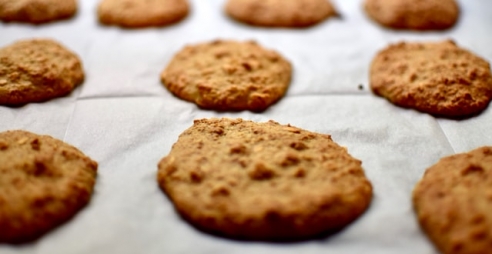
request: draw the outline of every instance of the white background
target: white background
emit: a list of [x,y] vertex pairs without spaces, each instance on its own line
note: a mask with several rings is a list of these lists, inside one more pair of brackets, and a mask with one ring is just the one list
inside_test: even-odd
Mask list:
[[[230,20],[223,13],[223,0],[191,0],[192,12],[184,21],[171,27],[131,30],[99,26],[95,12],[98,0],[82,0],[77,17],[71,20],[38,26],[22,24],[0,24],[0,47],[25,38],[54,38],[78,54],[82,59],[86,75],[85,83],[67,97],[16,108],[0,107],[0,131],[19,129],[50,135],[76,146],[99,163],[97,184],[90,204],[71,220],[32,243],[13,246],[0,243],[0,253],[78,254],[87,253],[211,253],[245,253],[430,254],[437,253],[418,227],[411,204],[411,191],[426,169],[444,156],[492,144],[492,108],[476,117],[462,121],[441,119],[413,110],[398,108],[370,92],[368,81],[369,64],[375,53],[389,43],[404,40],[434,40],[452,38],[460,45],[492,62],[492,1],[478,0],[461,0],[462,16],[455,28],[442,32],[421,33],[392,31],[379,27],[366,17],[358,0],[332,0],[342,15],[342,19],[331,19],[309,29],[272,29],[249,27]],[[374,187],[374,197],[370,208],[363,216],[340,232],[330,237],[297,243],[241,242],[213,236],[196,230],[177,215],[168,199],[159,189],[155,180],[158,161],[168,153],[181,132],[192,125],[192,119],[223,116],[265,121],[272,119],[283,124],[290,124],[313,131],[329,134],[355,157],[363,161],[363,166]],[[186,44],[202,42],[218,38],[231,39],[253,39],[268,48],[276,49],[291,61],[294,67],[294,78],[286,96],[263,113],[240,112],[224,113],[202,110],[171,95],[160,83],[159,75],[174,54]]]

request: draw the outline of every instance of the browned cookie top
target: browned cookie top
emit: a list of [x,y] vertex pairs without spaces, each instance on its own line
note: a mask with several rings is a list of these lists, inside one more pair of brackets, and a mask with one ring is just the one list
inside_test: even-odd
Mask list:
[[10,22],[10,21],[34,23],[43,23],[72,17],[77,12],[77,4],[76,0],[0,0],[0,20]]
[[460,10],[456,0],[365,0],[365,10],[369,16],[371,18],[380,24],[387,27],[397,29],[424,30],[440,30],[452,27],[458,19]]
[[48,136],[40,136],[23,130],[0,132],[0,242],[20,242],[34,239],[73,216],[79,209],[88,203],[95,183],[97,164],[77,149],[61,141]]
[[200,228],[232,237],[266,240],[295,239],[309,237],[328,230],[341,228],[355,219],[365,211],[371,201],[372,189],[370,182],[366,179],[360,161],[350,156],[345,149],[333,142],[330,136],[311,132],[288,125],[281,125],[275,122],[257,123],[240,119],[224,119],[195,120],[194,125],[182,133],[169,154],[161,160],[158,166],[158,182],[173,202],[177,210],[192,223]]
[[285,93],[290,83],[292,70],[291,64],[275,51],[265,49],[254,42],[215,41],[207,43],[187,46],[176,55],[161,74],[161,79],[165,86],[174,94],[180,98],[194,102],[201,107],[209,109],[222,110],[243,110],[262,111],[281,98]]
[[233,18],[242,22],[257,26],[278,27],[304,27],[313,25],[322,21],[332,16],[336,16],[337,12],[329,0],[228,0],[225,7],[225,12]]
[[41,39],[19,41],[0,49],[0,105],[12,105],[43,101],[68,94],[70,92],[83,81],[84,77],[81,63],[78,57],[72,52],[53,40]]
[[168,25],[177,22],[186,17],[189,12],[189,5],[187,0],[102,0],[99,5],[98,10],[99,21],[104,24],[111,25],[117,25],[123,27],[136,28]]
[[417,185],[413,193],[413,202],[420,224],[435,244],[443,254],[487,254],[492,252],[492,147],[482,147],[467,153],[458,154],[441,159],[438,163],[429,168],[422,179]]
[[452,117],[466,116],[477,113],[486,108],[492,97],[492,77],[489,63],[483,59],[466,50],[459,47],[451,40],[434,43],[400,43],[391,45],[378,53],[372,63],[370,71],[370,84],[373,91],[378,95],[382,96],[397,105],[416,109],[431,114]]

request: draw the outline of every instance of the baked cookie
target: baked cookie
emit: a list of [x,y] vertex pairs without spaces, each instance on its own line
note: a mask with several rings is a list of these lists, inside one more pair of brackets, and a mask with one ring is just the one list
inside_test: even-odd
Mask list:
[[365,10],[369,17],[378,23],[386,27],[396,29],[421,30],[443,30],[452,27],[458,20],[460,11],[457,2],[454,0],[366,0],[364,4]]
[[225,6],[225,12],[231,17],[241,22],[256,26],[277,27],[305,27],[314,25],[330,17],[338,15],[334,7],[329,0],[228,0]]
[[0,0],[0,20],[7,22],[22,22],[38,24],[50,22],[69,18],[75,15],[77,11],[77,4],[76,0],[4,0]]
[[189,5],[187,0],[102,0],[97,9],[99,20],[102,24],[113,25],[130,28],[138,28],[158,26],[163,26],[178,22],[187,16],[189,12]]
[[257,123],[240,119],[224,119],[196,119],[193,126],[181,134],[170,153],[159,162],[158,179],[159,185],[172,201],[180,214],[199,228],[234,238],[240,238],[254,240],[297,240],[344,227],[362,214],[369,206],[372,196],[372,186],[365,176],[360,161],[350,156],[346,149],[333,142],[330,136],[311,132],[288,125],[281,125],[275,122]]
[[254,42],[219,41],[187,46],[176,55],[161,74],[161,80],[168,90],[180,98],[195,103],[202,108],[218,110],[240,110],[263,111],[282,97],[285,93],[291,81],[292,68],[290,63],[275,51],[265,49]]
[[17,130],[0,133],[0,242],[18,243],[35,239],[51,229],[73,217],[78,211],[89,202],[96,177],[97,164],[74,147],[49,136],[41,136],[25,131]]
[[63,96],[69,93],[77,86],[83,82],[84,75],[81,63],[79,59],[75,54],[56,42],[48,39],[22,40],[0,49],[0,105],[19,105],[31,102],[36,102],[45,101],[57,97]]
[[420,225],[434,243],[443,254],[485,254],[492,253],[492,147],[482,147],[472,151],[443,158],[438,163],[427,169],[425,175],[416,186],[413,193],[413,203]]
[[461,117],[476,114],[486,108],[492,97],[492,79],[489,62],[464,49],[460,48],[451,40],[433,43],[400,43],[391,45],[377,54],[370,67],[370,85],[374,93],[384,97],[396,105],[416,109],[423,112],[446,117]]

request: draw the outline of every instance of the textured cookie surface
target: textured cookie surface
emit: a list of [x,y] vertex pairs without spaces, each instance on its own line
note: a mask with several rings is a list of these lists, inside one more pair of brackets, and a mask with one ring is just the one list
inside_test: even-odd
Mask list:
[[81,62],[76,55],[55,41],[44,39],[36,39],[20,41],[0,49],[0,105],[15,105],[43,101],[68,94],[78,85],[83,82],[84,76]]
[[275,122],[257,123],[240,119],[203,119],[195,121],[193,126],[180,135],[169,154],[161,160],[158,166],[158,181],[161,187],[168,195],[181,215],[199,228],[231,237],[259,240],[277,240],[305,238],[329,230],[341,228],[354,220],[366,210],[372,197],[372,186],[365,176],[360,161],[350,156],[345,149],[333,142],[330,136],[311,132],[287,125],[281,125]]
[[277,27],[304,27],[313,25],[322,21],[332,16],[336,16],[337,12],[329,0],[228,0],[225,7],[226,13],[236,20],[249,24],[258,26]]
[[158,26],[163,26],[177,22],[186,17],[189,11],[189,5],[187,0],[102,0],[99,5],[98,10],[99,21],[104,24],[111,25],[116,25],[131,28],[136,28]]
[[364,4],[365,10],[369,17],[380,24],[387,27],[395,29],[424,30],[441,30],[449,28],[455,24],[459,17],[460,10],[456,0],[366,0]]
[[70,218],[89,201],[95,183],[97,164],[77,149],[61,141],[48,136],[42,136],[24,131],[8,131],[0,133],[0,242],[9,242],[13,243],[26,241],[34,239]]
[[40,23],[44,23],[68,18],[72,17],[77,11],[77,4],[76,0],[0,0],[0,19],[7,22],[16,21],[14,22]]
[[443,158],[439,162],[428,169],[423,178],[416,186],[413,193],[413,203],[421,226],[435,244],[443,254],[485,254],[492,253],[492,147],[482,147],[467,153],[459,154]]
[[451,117],[460,117],[475,114],[486,108],[492,97],[492,78],[489,63],[483,59],[466,50],[459,47],[452,41],[444,41],[433,43],[400,43],[391,45],[377,54],[370,67],[370,85],[374,93],[384,97],[395,104],[404,107],[412,108],[435,115]]
[[290,83],[292,70],[291,64],[275,51],[265,49],[253,42],[215,41],[209,43],[187,46],[176,55],[161,74],[161,79],[164,85],[174,94],[180,98],[193,102],[203,108],[219,110],[243,110],[262,111],[282,97],[285,93]]

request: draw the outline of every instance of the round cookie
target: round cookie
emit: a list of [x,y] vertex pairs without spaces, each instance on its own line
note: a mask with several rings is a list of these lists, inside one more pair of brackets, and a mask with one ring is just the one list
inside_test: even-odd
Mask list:
[[391,45],[378,53],[371,64],[370,71],[370,85],[374,93],[386,98],[391,102],[399,106],[416,109],[420,111],[435,115],[449,117],[462,117],[476,114],[486,108],[492,97],[492,77],[489,63],[483,59],[466,50],[459,47],[451,40],[433,43],[400,43]]
[[97,9],[99,20],[102,24],[111,25],[115,25],[128,28],[138,28],[158,26],[163,26],[178,22],[187,16],[189,12],[189,5],[187,0],[106,0],[102,0]]
[[0,0],[0,20],[7,22],[22,22],[38,24],[50,22],[69,18],[75,15],[77,8],[77,4],[76,0],[4,0]]
[[450,28],[457,22],[460,12],[458,4],[455,0],[421,0],[417,1],[413,0],[366,0],[364,3],[365,10],[369,17],[378,23],[386,27],[396,29],[421,30],[442,30]]
[[334,7],[329,0],[228,0],[225,6],[225,12],[231,17],[241,22],[256,26],[277,27],[305,27],[314,25],[330,17],[338,15]]
[[428,168],[424,176],[416,186],[413,193],[413,203],[420,225],[437,247],[444,254],[482,254],[491,253],[492,245],[492,147],[482,147],[469,152],[446,157],[442,159],[436,164]]
[[290,63],[275,51],[264,49],[255,42],[213,41],[213,42],[187,46],[176,55],[161,74],[161,81],[173,94],[182,99],[193,102],[204,109],[225,110],[240,110],[263,111],[282,97],[285,93],[291,81],[292,68]]
[[89,202],[96,178],[97,164],[74,147],[49,136],[42,136],[24,131],[17,130],[0,133],[0,242],[18,243],[35,239],[51,229],[73,217],[78,211]]
[[281,125],[275,122],[257,123],[240,119],[195,119],[194,125],[182,133],[169,154],[158,163],[158,183],[172,201],[180,214],[199,228],[230,237],[254,240],[300,240],[328,231],[342,228],[360,216],[368,207],[372,198],[372,186],[365,176],[360,161],[350,156],[346,149],[333,142],[330,136],[311,132],[288,125]]
[[0,105],[19,105],[34,102],[39,102],[66,95],[72,91],[75,87],[82,83],[84,75],[81,63],[79,59],[75,54],[56,42],[48,39],[22,40],[0,49]]

